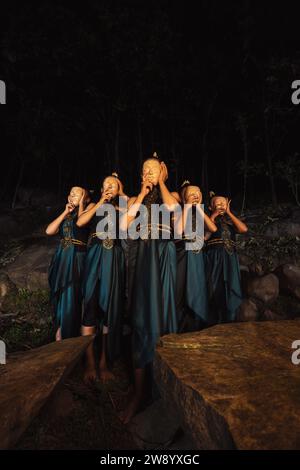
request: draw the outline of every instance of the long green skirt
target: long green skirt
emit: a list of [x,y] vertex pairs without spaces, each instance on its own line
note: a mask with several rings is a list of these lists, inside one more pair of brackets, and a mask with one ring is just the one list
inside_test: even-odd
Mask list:
[[229,254],[222,245],[218,247],[208,248],[205,254],[205,262],[208,282],[209,300],[209,323],[212,324],[223,322],[233,322],[236,318],[237,310],[242,301],[242,295],[240,277],[239,261],[236,252]]
[[95,242],[88,250],[86,257],[83,285],[84,305],[84,312],[82,322],[84,326],[97,326],[101,334],[105,325],[108,329],[107,354],[107,358],[110,363],[119,355],[120,351],[122,316],[125,301],[124,284],[124,274],[125,270],[124,255],[121,246],[116,245],[109,249],[105,248],[101,242]]
[[80,332],[82,309],[82,278],[86,253],[83,251],[78,251],[74,245],[66,247],[59,245],[52,259],[49,269],[48,275],[50,290],[50,298],[54,308],[55,325],[56,329],[61,328],[61,333],[62,339],[79,336]]
[[150,239],[148,240],[139,240],[138,245],[135,266],[134,284],[132,289],[131,316],[131,322],[133,330],[132,338],[133,356],[133,363],[136,368],[143,368],[154,359],[155,346],[160,336],[170,333],[177,333],[177,324],[175,294],[176,288],[176,250],[173,241],[156,239]]

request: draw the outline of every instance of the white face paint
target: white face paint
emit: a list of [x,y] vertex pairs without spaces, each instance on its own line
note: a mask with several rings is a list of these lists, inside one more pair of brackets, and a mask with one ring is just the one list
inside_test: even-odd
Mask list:
[[142,172],[142,177],[143,181],[148,181],[152,183],[153,185],[157,185],[158,183],[161,167],[160,162],[157,160],[151,159],[144,162]]
[[112,176],[113,177],[109,177],[105,178],[104,183],[103,181],[103,186],[102,190],[105,191],[107,190],[112,199],[116,197],[118,194],[119,190],[119,186],[118,182],[116,178]]
[[188,186],[184,192],[184,195],[185,203],[188,203],[194,205],[198,204],[202,202],[202,194],[199,187],[195,186]]
[[68,196],[68,202],[70,203],[76,207],[78,206],[81,198],[83,194],[83,188],[79,187],[72,187]]
[[221,215],[222,215],[226,212],[227,206],[227,200],[225,197],[217,196],[213,198],[212,203],[212,209],[215,210],[219,210]]

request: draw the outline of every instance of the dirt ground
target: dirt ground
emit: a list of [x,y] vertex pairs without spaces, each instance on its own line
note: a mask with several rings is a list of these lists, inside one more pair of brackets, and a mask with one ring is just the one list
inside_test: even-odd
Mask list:
[[82,379],[83,368],[82,363],[67,379],[31,425],[16,446],[17,449],[50,450],[58,450],[62,449],[69,450],[82,449],[111,450],[138,449],[128,428],[122,424],[118,417],[118,411],[124,409],[127,402],[130,385],[125,363],[120,360],[114,367],[115,380],[105,384],[98,382],[93,386],[89,387],[85,385]]

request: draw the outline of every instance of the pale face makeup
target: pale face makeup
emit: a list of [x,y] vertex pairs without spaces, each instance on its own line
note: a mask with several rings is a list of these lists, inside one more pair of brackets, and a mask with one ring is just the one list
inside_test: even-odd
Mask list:
[[151,182],[155,187],[158,183],[161,167],[160,162],[155,160],[150,159],[144,162],[142,172],[142,180]]
[[211,204],[213,210],[218,210],[220,211],[220,215],[222,215],[226,212],[227,206],[227,200],[225,197],[217,196],[218,197],[214,197]]
[[189,186],[185,189],[184,193],[184,197],[185,203],[190,203],[188,204],[196,205],[202,202],[202,194],[200,188],[196,186]]
[[103,183],[102,191],[104,191],[108,190],[109,193],[112,199],[116,197],[118,195],[119,189],[119,185],[117,179],[114,177],[106,177]]
[[79,206],[79,203],[81,198],[83,194],[83,188],[79,187],[72,187],[68,196],[68,202],[74,206],[75,207]]

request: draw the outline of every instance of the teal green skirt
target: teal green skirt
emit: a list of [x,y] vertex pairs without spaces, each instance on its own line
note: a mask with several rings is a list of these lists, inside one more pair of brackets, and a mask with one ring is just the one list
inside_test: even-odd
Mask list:
[[171,333],[177,333],[176,303],[175,299],[176,285],[176,250],[173,242],[166,240],[158,240],[150,239],[148,240],[138,240],[138,245],[135,263],[135,271],[132,291],[131,308],[131,322],[133,330],[132,336],[133,362],[135,368],[142,368],[153,360],[156,344],[160,336]]
[[50,297],[54,310],[54,318],[56,331],[60,327],[62,339],[79,336],[80,332],[82,309],[82,280],[86,251],[79,251],[74,245],[64,248],[60,244],[52,259],[49,269],[48,275],[50,290]]
[[212,324],[223,322],[231,322],[235,320],[237,315],[237,310],[242,301],[242,297],[240,273],[238,257],[236,251],[229,255],[223,246],[218,247],[208,248],[205,254],[205,261],[208,284],[209,300],[209,323]]
[[97,326],[101,334],[104,326],[108,327],[107,358],[110,363],[119,355],[120,349],[122,318],[125,300],[124,284],[125,264],[123,251],[120,245],[116,245],[109,249],[105,248],[101,242],[96,242],[88,248],[85,265],[83,284],[84,306],[84,310],[82,322],[83,326]]

